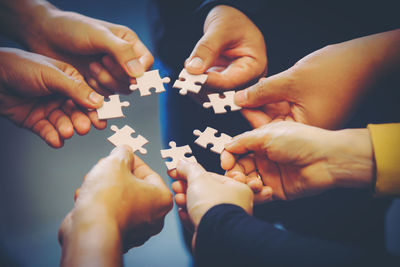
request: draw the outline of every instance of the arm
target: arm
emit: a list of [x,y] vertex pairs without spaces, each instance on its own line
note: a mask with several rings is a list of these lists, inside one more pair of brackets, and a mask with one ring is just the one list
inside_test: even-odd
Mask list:
[[288,231],[277,229],[272,225],[257,219],[249,215],[239,206],[223,204],[212,207],[203,217],[197,231],[195,258],[200,266],[376,266],[380,265],[389,266],[395,266],[394,258],[374,252],[369,253],[358,248],[302,236]]
[[388,124],[377,125],[371,124],[367,126],[370,134],[372,143],[374,150],[374,154],[376,170],[376,175],[375,192],[377,196],[400,196],[400,167],[398,161],[400,157],[400,123]]
[[140,158],[136,157],[128,147],[118,147],[112,151],[109,156],[99,161],[85,177],[83,184],[76,192],[74,207],[64,220],[59,231],[59,240],[62,247],[62,253],[61,266],[122,266],[122,254],[133,247],[140,246],[152,236],[159,233],[163,227],[165,215],[172,209],[172,194],[163,182],[160,176],[150,169]]
[[400,64],[400,29],[359,38],[341,43],[330,45],[308,55],[299,61],[292,67],[285,71],[261,80],[252,86],[235,94],[235,102],[245,108],[243,114],[255,128],[277,119],[291,120],[330,129],[338,128],[344,124],[360,100],[377,81],[382,78],[382,74],[392,71],[397,71]]
[[133,31],[127,27],[95,19],[73,12],[63,11],[43,0],[18,0],[14,1],[0,0],[0,13],[1,31],[25,46],[29,50],[73,65],[87,80],[90,86],[105,95],[111,94],[113,91],[128,93],[131,80],[142,75],[144,71],[150,68],[153,62],[153,58],[150,52]]

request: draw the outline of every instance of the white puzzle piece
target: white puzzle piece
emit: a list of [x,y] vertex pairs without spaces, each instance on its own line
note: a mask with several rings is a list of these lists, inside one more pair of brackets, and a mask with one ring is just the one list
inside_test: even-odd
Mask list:
[[163,159],[167,158],[171,158],[173,160],[169,162],[165,162],[166,165],[168,170],[172,170],[175,169],[179,159],[185,159],[190,162],[197,162],[194,156],[189,157],[185,155],[193,153],[189,145],[181,146],[182,147],[177,147],[175,142],[171,141],[169,144],[170,148],[168,149],[160,150]]
[[177,88],[181,90],[178,92],[182,95],[186,95],[188,91],[195,93],[198,93],[201,89],[201,85],[205,83],[208,77],[208,75],[206,74],[194,75],[187,72],[184,68],[180,73],[179,75],[179,79],[174,82],[173,88]]
[[228,135],[223,133],[218,137],[215,135],[218,131],[210,127],[208,127],[202,132],[199,130],[195,130],[194,129],[193,134],[198,137],[194,142],[200,146],[206,149],[208,144],[212,144],[211,151],[212,151],[219,154],[224,150],[225,143],[226,144],[232,140],[232,137]]
[[208,95],[210,102],[203,103],[203,108],[208,108],[213,107],[213,109],[216,115],[217,114],[225,113],[228,111],[224,108],[228,106],[229,106],[231,111],[236,111],[241,109],[242,108],[234,103],[234,99],[235,91],[229,91],[223,93],[225,97],[221,98],[220,94],[217,93]]
[[122,111],[122,107],[127,107],[131,104],[128,101],[120,102],[120,98],[119,95],[111,95],[108,97],[110,101],[104,101],[103,106],[97,109],[98,117],[98,118],[102,120],[105,119],[119,118],[124,117],[124,115]]
[[147,139],[140,135],[136,136],[135,138],[130,135],[135,132],[130,126],[126,125],[120,129],[115,125],[112,125],[110,129],[116,133],[106,139],[116,146],[118,146],[127,145],[131,147],[133,151],[134,152],[138,150],[141,154],[146,154],[147,150],[143,147],[148,141]]
[[136,84],[131,84],[129,89],[133,91],[138,89],[140,91],[140,95],[142,96],[146,96],[151,95],[150,89],[154,88],[155,89],[155,93],[160,93],[165,91],[164,84],[165,83],[169,83],[171,78],[167,77],[161,78],[158,70],[152,70],[147,72],[146,72],[140,77],[136,78]]

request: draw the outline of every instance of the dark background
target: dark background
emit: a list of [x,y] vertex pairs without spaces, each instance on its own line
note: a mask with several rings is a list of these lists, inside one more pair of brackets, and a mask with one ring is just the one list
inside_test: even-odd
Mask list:
[[[71,140],[67,140],[63,148],[56,150],[49,147],[40,139],[28,131],[18,128],[4,119],[0,119],[1,158],[0,163],[1,174],[0,185],[0,252],[21,266],[57,266],[61,255],[57,239],[58,227],[67,212],[72,208],[74,191],[81,183],[83,177],[97,160],[110,152],[113,146],[105,139],[113,133],[109,128],[102,131],[93,129],[87,136],[74,136]],[[62,9],[76,11],[89,16],[128,26],[135,31],[146,45],[152,49],[147,17],[147,1],[121,0],[56,0],[51,2]],[[131,250],[125,257],[125,266],[189,266],[189,257],[181,240],[176,214],[172,212],[167,217],[166,224],[161,234],[153,238],[142,247]],[[131,106],[124,109],[125,119],[110,120],[109,125],[114,124],[120,127],[127,123],[151,142],[146,146],[148,153],[143,159],[167,180],[164,165],[159,153],[161,147],[159,130],[158,95],[153,95],[141,99],[136,92],[128,96],[122,96],[122,100],[130,100]],[[400,201],[396,199],[387,215],[386,232],[388,248],[394,252],[400,253]],[[12,46],[5,40],[0,40],[0,46]]]

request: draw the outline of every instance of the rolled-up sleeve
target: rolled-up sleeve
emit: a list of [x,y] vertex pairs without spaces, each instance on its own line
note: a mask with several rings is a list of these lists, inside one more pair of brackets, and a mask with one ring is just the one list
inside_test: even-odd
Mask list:
[[376,173],[375,196],[400,196],[400,123],[392,123],[390,124],[370,124],[368,127],[371,137],[373,146],[376,165]]

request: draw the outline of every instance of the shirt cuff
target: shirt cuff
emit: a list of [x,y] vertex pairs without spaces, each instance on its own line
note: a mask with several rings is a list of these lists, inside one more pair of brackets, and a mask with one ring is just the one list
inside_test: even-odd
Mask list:
[[392,123],[390,124],[382,124],[378,125],[372,124],[367,125],[370,133],[373,147],[376,165],[376,173],[375,196],[400,196],[400,123]]

